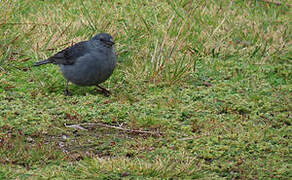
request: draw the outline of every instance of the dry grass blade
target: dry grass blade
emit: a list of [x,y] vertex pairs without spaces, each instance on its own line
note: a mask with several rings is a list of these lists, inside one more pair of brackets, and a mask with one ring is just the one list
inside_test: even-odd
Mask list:
[[157,59],[160,60],[163,49],[164,48],[167,37],[168,32],[173,22],[173,20],[175,16],[173,15],[170,19],[168,23],[168,26],[166,32],[165,32],[163,40],[160,48],[159,55]]
[[47,23],[24,23],[16,22],[12,22],[10,23],[0,23],[0,26],[11,25],[30,25],[45,26],[60,25],[62,24],[56,23],[51,24]]
[[183,22],[183,23],[179,30],[177,35],[173,43],[172,49],[171,50],[169,54],[169,56],[167,60],[170,60],[175,48],[177,44],[177,41],[181,34],[181,33],[185,26],[187,19]]
[[292,7],[292,4],[285,4],[279,1],[273,0],[258,0],[260,1],[268,3],[271,3],[277,5],[285,5],[289,7]]
[[69,28],[71,26],[72,22],[70,22],[60,34],[58,37],[59,38],[57,38],[52,42],[53,46],[65,33]]
[[151,59],[151,63],[154,63],[154,61],[156,57],[157,50],[158,46],[158,40],[156,40],[154,51],[154,52]]
[[52,51],[56,50],[60,47],[62,47],[69,44],[72,46],[74,43],[73,41],[65,43],[64,43],[60,45],[56,46],[56,48],[50,48],[43,50],[46,51]]
[[211,36],[214,36],[215,34],[225,21],[227,19],[224,17],[220,24],[215,28]]
[[152,57],[152,63],[156,58],[155,71],[152,76],[151,81],[155,81],[153,80],[156,79],[159,73],[163,70],[165,66],[165,62],[167,62],[162,59],[163,50],[165,46],[166,41],[168,36],[167,36],[169,32],[170,27],[171,28],[175,15],[174,15],[169,19],[167,29],[164,34],[164,35],[160,48],[157,58],[156,55],[156,51],[157,47],[155,47],[154,54]]

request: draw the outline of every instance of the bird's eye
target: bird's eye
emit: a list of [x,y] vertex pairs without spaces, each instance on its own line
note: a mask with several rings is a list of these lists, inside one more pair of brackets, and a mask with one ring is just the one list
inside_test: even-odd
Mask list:
[[105,39],[104,38],[100,38],[100,41],[105,41]]

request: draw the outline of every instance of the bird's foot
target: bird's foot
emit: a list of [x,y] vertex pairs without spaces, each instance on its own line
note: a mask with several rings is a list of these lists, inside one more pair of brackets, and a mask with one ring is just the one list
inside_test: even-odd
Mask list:
[[98,85],[96,86],[100,89],[98,91],[105,95],[107,97],[109,97],[111,94],[111,92],[104,88]]
[[66,88],[64,92],[65,96],[72,96],[72,93],[67,89]]

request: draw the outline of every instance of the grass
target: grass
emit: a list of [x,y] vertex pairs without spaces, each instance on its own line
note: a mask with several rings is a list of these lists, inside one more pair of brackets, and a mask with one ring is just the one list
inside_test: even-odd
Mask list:
[[[21,1],[2,1],[0,9],[0,119],[0,179],[38,179],[42,178],[73,179],[118,179],[122,178],[135,179],[147,178],[162,179],[174,178],[229,179],[288,179],[292,177],[291,145],[292,87],[291,10],[288,6],[256,1],[168,1],[86,1],[33,1],[23,0]],[[34,62],[43,59],[76,42],[88,39],[98,32],[108,32],[115,37],[118,60],[118,65],[112,77],[103,85],[112,91],[112,96],[108,98],[96,93],[95,87],[80,87],[70,84],[73,97],[66,97],[63,93],[65,82],[57,66],[52,65],[33,67]],[[290,5],[292,1],[281,1]]]

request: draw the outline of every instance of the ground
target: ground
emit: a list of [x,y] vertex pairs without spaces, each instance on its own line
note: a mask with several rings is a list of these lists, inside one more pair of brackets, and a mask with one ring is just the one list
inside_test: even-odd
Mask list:
[[[151,178],[158,179],[174,178],[229,179],[288,179],[292,177],[291,145],[292,87],[291,9],[288,5],[292,1],[280,1],[280,5],[269,2],[257,1],[229,1],[225,0],[205,1],[157,1],[79,1],[59,0],[53,1],[3,0],[0,9],[0,179],[38,179],[42,178],[87,179]],[[110,97],[106,97],[96,91],[96,87],[81,87],[71,84],[69,87],[73,95],[69,97],[64,95],[65,81],[56,65],[32,66],[35,62],[46,58],[74,43],[88,39],[100,32],[108,32],[115,37],[118,62],[115,72],[103,85],[113,93]]]

